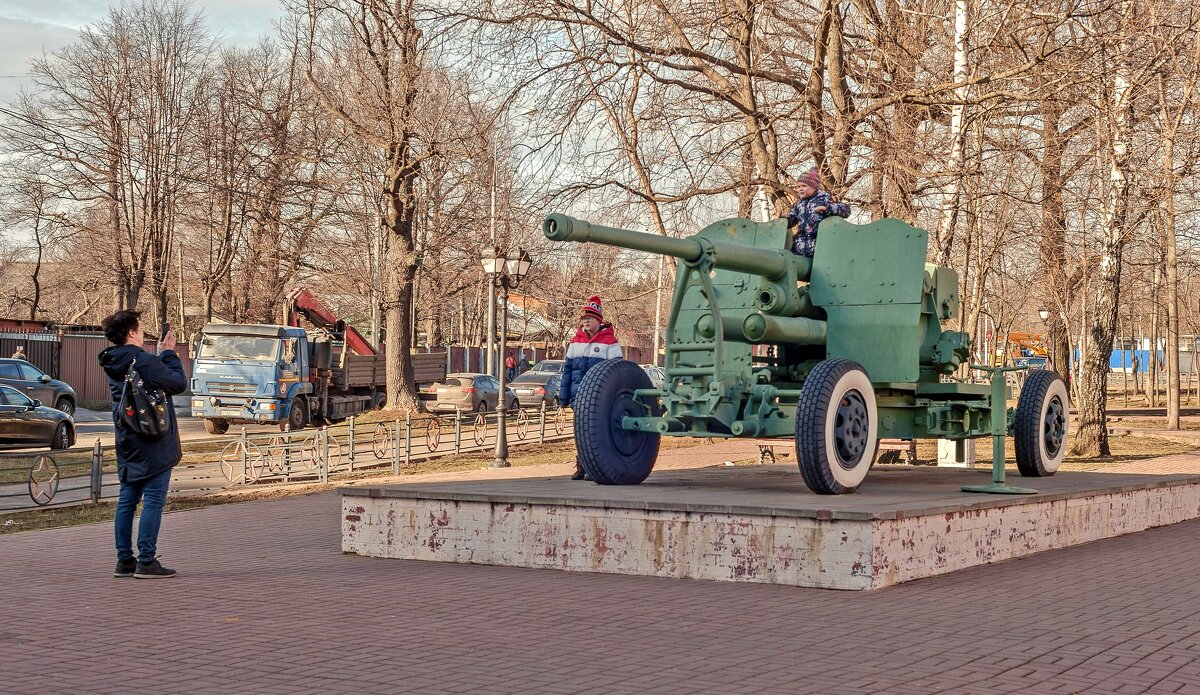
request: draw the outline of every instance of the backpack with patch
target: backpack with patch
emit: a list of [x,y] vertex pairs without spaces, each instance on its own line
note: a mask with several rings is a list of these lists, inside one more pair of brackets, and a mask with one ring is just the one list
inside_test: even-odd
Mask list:
[[156,439],[164,436],[169,432],[170,428],[166,393],[161,389],[152,387],[145,382],[135,369],[136,357],[126,373],[119,407],[120,419],[129,430],[145,438]]

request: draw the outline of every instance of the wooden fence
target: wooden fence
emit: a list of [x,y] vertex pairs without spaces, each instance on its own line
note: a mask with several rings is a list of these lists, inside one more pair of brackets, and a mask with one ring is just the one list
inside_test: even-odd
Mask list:
[[[106,377],[98,364],[97,355],[111,344],[98,333],[61,333],[45,331],[7,329],[0,331],[0,357],[7,357],[13,354],[18,346],[22,346],[28,361],[47,373],[70,384],[75,390],[79,401],[107,402],[110,398]],[[414,352],[414,366],[418,383],[440,379],[443,373],[468,372],[485,372],[486,348],[470,346],[435,346]],[[537,362],[547,358],[547,350],[541,348],[511,347],[508,352],[514,354],[523,371],[530,361]],[[186,375],[191,375],[191,356],[187,345],[181,345],[179,351]],[[635,347],[625,347],[626,358],[638,362],[648,361],[643,351]],[[155,350],[155,342],[147,342],[145,349]]]

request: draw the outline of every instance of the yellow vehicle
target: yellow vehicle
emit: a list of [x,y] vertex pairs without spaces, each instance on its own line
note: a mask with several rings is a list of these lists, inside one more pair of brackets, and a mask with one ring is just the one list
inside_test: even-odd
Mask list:
[[[1013,332],[1007,334],[1005,341],[997,352],[997,356],[1015,365],[1042,366],[1048,359],[1048,351],[1044,343],[1044,336],[1040,334]],[[1007,355],[1004,351],[1003,345],[1007,345]]]

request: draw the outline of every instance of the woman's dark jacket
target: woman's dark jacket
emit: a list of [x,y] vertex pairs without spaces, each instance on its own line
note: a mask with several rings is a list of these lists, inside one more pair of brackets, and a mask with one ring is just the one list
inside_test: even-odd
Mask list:
[[112,399],[111,411],[114,419],[119,480],[124,483],[133,483],[153,477],[176,465],[182,457],[176,417],[171,399],[167,399],[170,430],[165,436],[155,439],[145,438],[130,430],[122,423],[117,412],[127,371],[136,358],[136,371],[148,385],[162,389],[169,396],[182,393],[186,390],[187,382],[181,361],[174,351],[167,350],[155,356],[133,345],[122,345],[106,348],[97,359],[107,375]]

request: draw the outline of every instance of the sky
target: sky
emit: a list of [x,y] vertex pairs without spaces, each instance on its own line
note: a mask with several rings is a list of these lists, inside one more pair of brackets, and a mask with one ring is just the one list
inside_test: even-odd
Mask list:
[[[29,59],[58,49],[72,42],[82,28],[105,16],[113,2],[94,0],[0,0],[0,102],[9,103],[21,87],[30,87],[27,67]],[[212,32],[228,44],[247,45],[255,43],[259,36],[273,33],[272,21],[282,15],[278,0],[192,0],[191,6],[202,11]]]

